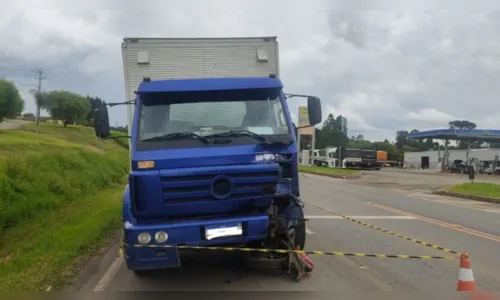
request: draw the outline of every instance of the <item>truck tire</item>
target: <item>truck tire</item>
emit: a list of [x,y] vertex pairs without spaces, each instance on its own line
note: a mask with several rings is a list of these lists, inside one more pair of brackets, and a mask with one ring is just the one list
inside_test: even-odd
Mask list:
[[[295,249],[298,246],[300,250],[303,250],[305,246],[306,238],[306,223],[304,220],[300,220],[298,225],[294,228],[295,230]],[[301,206],[299,212],[299,217],[300,219],[304,219],[304,214],[303,209]]]

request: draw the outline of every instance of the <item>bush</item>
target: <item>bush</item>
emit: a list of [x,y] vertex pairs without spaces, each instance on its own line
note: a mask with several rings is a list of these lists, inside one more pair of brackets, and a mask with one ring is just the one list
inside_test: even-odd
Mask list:
[[88,99],[80,95],[66,91],[54,91],[42,94],[42,107],[48,111],[53,119],[57,119],[62,120],[65,127],[69,124],[77,123],[78,124],[82,124],[86,119],[87,115],[91,108]]

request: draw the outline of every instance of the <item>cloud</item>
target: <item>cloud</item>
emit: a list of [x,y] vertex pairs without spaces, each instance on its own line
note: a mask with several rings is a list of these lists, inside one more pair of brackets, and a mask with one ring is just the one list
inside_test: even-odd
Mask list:
[[[48,89],[65,89],[86,95],[98,96],[109,102],[123,101],[125,97],[120,44],[124,36],[183,37],[259,36],[277,35],[280,44],[281,76],[287,92],[319,95],[322,100],[324,113],[342,114],[348,119],[350,135],[361,134],[370,139],[393,139],[397,130],[425,129],[446,127],[449,121],[456,118],[473,120],[480,127],[498,127],[498,113],[493,108],[500,93],[500,20],[498,12],[430,11],[371,11],[335,10],[330,1],[315,1],[307,5],[302,1],[255,1],[251,2],[211,1],[209,5],[199,1],[189,1],[174,6],[167,1],[141,6],[150,9],[145,10],[132,2],[113,0],[99,1],[99,8],[115,8],[120,4],[120,10],[91,10],[93,1],[89,1],[87,9],[76,9],[72,3],[52,0],[29,3],[38,9],[43,2],[48,9],[59,6],[62,10],[22,10],[22,6],[0,11],[0,76],[15,80],[27,103],[26,111],[34,111],[34,101],[28,91],[36,84],[34,71],[39,68],[43,69],[47,78],[43,83]],[[123,106],[111,109],[112,123],[126,123],[126,111]],[[307,104],[304,99],[294,98],[289,100],[290,109],[295,119],[298,112],[298,106]]]
[[454,120],[461,119],[448,114],[437,110],[434,108],[429,108],[427,109],[418,109],[417,111],[413,111],[406,114],[401,118],[412,122],[420,123],[424,125],[426,130],[430,130],[440,126],[445,128],[449,121]]

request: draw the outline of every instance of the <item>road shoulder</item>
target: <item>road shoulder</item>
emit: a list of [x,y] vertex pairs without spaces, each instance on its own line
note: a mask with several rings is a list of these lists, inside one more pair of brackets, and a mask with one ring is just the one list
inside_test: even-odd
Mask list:
[[24,125],[31,123],[30,121],[19,120],[15,119],[7,119],[2,122],[0,122],[0,130],[15,130],[20,128]]
[[334,178],[353,179],[361,178],[362,172],[356,170],[336,168],[323,167],[311,166],[299,165],[299,172],[317,175]]
[[105,275],[117,259],[122,259],[119,255],[119,251],[121,239],[121,232],[117,232],[110,240],[110,242],[106,244],[106,246],[101,249],[100,253],[93,258],[88,263],[73,280],[71,284],[68,285],[62,290],[68,292],[74,292],[78,291],[85,292],[91,292],[101,283],[103,279],[106,280]]

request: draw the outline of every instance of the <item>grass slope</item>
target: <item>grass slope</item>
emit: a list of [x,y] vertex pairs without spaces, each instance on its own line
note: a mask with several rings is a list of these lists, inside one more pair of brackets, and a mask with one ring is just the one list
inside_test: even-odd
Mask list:
[[0,290],[43,290],[47,285],[60,286],[75,272],[79,262],[101,245],[99,241],[107,238],[119,222],[120,218],[121,194],[128,169],[128,152],[124,145],[114,140],[104,141],[95,138],[93,131],[83,127],[71,127],[65,128],[60,125],[42,124],[40,134],[34,133],[34,124],[28,124],[24,130],[16,130],[0,131]]

